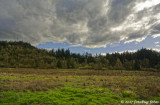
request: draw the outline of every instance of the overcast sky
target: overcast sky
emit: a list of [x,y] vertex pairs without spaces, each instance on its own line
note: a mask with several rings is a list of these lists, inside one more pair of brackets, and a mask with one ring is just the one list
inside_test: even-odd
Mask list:
[[[156,40],[151,48],[155,48],[159,49],[160,33],[160,0],[0,0],[0,40],[21,40],[29,42],[33,45],[38,46],[42,45],[46,47],[48,43],[50,43],[48,46],[52,47],[58,44],[62,44],[67,43],[71,47],[77,48],[84,47],[82,48],[92,49],[107,48],[111,45],[115,45],[114,47],[118,45],[117,49],[124,45],[128,45],[133,46],[128,43],[141,43],[145,40],[152,41]],[[147,47],[146,44],[144,44],[144,47]],[[53,42],[51,46],[49,45]],[[128,48],[125,49],[128,50]]]

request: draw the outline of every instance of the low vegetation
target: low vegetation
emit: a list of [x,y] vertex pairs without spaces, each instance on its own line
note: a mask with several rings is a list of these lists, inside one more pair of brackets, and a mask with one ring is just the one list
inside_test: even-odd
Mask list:
[[142,71],[127,71],[123,70],[119,71],[115,70],[77,70],[73,69],[67,70],[63,69],[46,69],[48,70],[42,69],[0,69],[0,104],[3,105],[61,105],[90,105],[121,104],[121,100],[153,100],[160,101],[160,72]]

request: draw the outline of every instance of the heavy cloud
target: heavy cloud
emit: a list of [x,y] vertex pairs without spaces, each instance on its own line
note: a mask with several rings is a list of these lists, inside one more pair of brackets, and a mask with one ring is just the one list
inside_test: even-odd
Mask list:
[[160,32],[160,0],[99,0],[0,0],[0,40],[21,40],[29,42],[35,45],[41,43],[50,41],[57,42],[67,42],[75,45],[76,44],[87,47],[95,48],[96,47],[102,47],[108,44],[118,42],[124,40],[127,42],[137,40],[135,41],[140,41],[144,39],[148,35],[152,35],[157,36]]

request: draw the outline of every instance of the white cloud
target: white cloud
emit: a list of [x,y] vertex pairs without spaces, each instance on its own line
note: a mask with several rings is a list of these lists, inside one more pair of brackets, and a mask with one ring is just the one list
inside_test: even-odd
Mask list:
[[125,51],[121,51],[117,52],[119,51],[111,52],[110,54],[116,53],[120,53],[121,54],[125,52],[133,53],[137,51],[138,50],[123,50]]
[[155,42],[155,44],[159,44],[159,42]]
[[159,42],[154,42],[156,47],[160,47]]
[[160,34],[156,34],[152,36],[153,38],[160,37]]
[[160,1],[158,0],[147,0],[143,1],[143,0],[139,3],[137,3],[137,5],[133,8],[137,10],[135,11],[141,11],[141,10],[149,8],[154,6],[160,3]]
[[159,36],[160,30],[160,0],[146,0],[145,2],[142,0],[0,0],[0,40],[23,40],[31,43],[35,45],[44,42],[52,41],[57,42],[67,42],[71,44],[88,47],[105,47],[107,44],[120,42],[121,40],[125,40],[126,42],[135,41],[142,41],[146,36],[151,34],[155,37]]
[[159,52],[160,52],[160,49],[154,48],[148,48],[149,50],[153,50]]

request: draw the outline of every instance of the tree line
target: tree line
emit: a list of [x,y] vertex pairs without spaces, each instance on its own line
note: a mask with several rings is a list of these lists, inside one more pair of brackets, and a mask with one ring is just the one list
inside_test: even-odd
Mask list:
[[150,50],[143,48],[134,53],[132,52],[114,53],[110,54],[108,53],[104,56],[100,55],[92,56],[92,54],[87,53],[83,54],[71,53],[69,49],[66,50],[62,49],[55,50],[53,49],[49,51],[48,51],[44,49],[39,49],[35,47],[28,43],[20,41],[18,42],[4,41],[0,41],[0,68],[32,68],[53,69],[58,69],[56,68],[63,69],[86,69],[107,70],[107,69],[114,70],[159,70],[160,68],[160,53],[156,51]]

